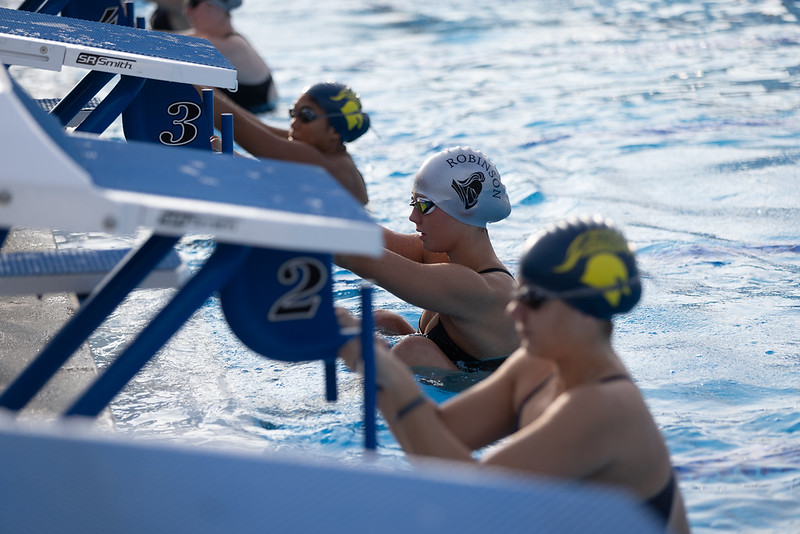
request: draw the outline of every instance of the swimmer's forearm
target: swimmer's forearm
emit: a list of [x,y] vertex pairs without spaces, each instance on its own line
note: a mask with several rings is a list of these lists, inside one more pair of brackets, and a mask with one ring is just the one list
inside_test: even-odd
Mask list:
[[440,416],[437,405],[420,388],[407,366],[384,348],[376,349],[376,381],[381,387],[378,397],[379,407],[396,438],[405,451],[409,454],[435,457],[473,462],[471,452],[446,426]]
[[[376,339],[374,349],[376,380],[378,391],[378,406],[400,445],[408,454],[472,461],[471,452],[447,427],[441,417],[435,403],[422,392],[409,368],[391,353],[385,345]],[[350,369],[363,373],[363,365],[360,341],[354,337],[339,350],[339,355]],[[339,309],[336,314],[342,327],[355,326],[359,322],[345,310]]]
[[446,426],[440,417],[438,408],[434,402],[422,393],[418,396],[407,402],[388,415],[384,411],[384,416],[404,450],[410,455],[433,457],[470,462],[474,462],[471,452]]
[[214,111],[215,127],[221,129],[221,114],[230,113],[234,118],[234,137],[237,143],[255,157],[270,157],[269,153],[264,153],[264,147],[269,144],[270,136],[283,140],[288,140],[288,131],[271,126],[261,121],[258,117],[234,102],[224,94],[214,91]]

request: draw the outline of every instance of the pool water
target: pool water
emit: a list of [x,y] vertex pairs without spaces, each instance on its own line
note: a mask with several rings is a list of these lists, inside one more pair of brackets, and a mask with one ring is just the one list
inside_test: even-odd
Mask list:
[[[800,5],[791,0],[645,1],[417,1],[250,2],[233,12],[235,26],[266,56],[281,94],[279,110],[261,117],[272,124],[288,124],[286,110],[305,85],[333,78],[353,85],[371,115],[373,129],[349,148],[365,176],[376,221],[392,229],[410,232],[408,197],[415,169],[431,154],[456,143],[479,148],[494,160],[510,191],[512,217],[489,228],[499,254],[513,271],[523,243],[531,233],[564,216],[597,213],[613,218],[637,248],[645,282],[641,305],[616,323],[615,344],[643,393],[670,447],[694,532],[787,532],[800,530],[800,270]],[[112,408],[120,431],[139,436],[269,451],[288,450],[357,463],[362,455],[360,379],[343,370],[338,403],[325,402],[321,368],[318,363],[288,364],[264,360],[245,349],[228,330],[214,301],[203,308],[115,401]],[[123,306],[91,342],[103,366],[168,296],[166,291],[142,291]],[[377,461],[403,468],[408,465],[396,443],[381,422]],[[338,303],[357,311],[357,277],[337,270]],[[446,375],[425,379],[423,388],[440,401],[465,384]],[[208,255],[211,243],[199,237],[181,242],[181,253],[196,266]],[[416,321],[419,311],[378,289],[375,303]],[[62,246],[93,246],[106,240],[102,236],[66,235]],[[140,13],[153,7],[139,0]]]

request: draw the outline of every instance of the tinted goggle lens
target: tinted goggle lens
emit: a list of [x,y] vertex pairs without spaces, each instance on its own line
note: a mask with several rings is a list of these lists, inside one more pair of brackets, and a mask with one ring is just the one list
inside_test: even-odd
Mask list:
[[410,205],[417,209],[422,215],[427,214],[433,211],[436,205],[430,200],[422,197],[412,197]]
[[310,108],[306,107],[299,108],[299,110],[295,108],[289,108],[289,116],[292,118],[298,118],[301,122],[305,123],[309,123],[319,118],[317,114]]
[[539,308],[548,300],[553,297],[537,286],[524,285],[515,290],[512,296],[512,300],[516,300],[535,310]]

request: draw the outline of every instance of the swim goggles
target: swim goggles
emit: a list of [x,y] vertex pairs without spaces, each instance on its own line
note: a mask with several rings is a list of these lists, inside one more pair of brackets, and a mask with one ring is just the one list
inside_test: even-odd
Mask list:
[[538,286],[526,284],[521,286],[512,292],[511,299],[518,301],[535,310],[541,307],[546,301],[554,299],[563,299],[593,297],[609,291],[622,291],[630,288],[635,284],[639,284],[639,277],[636,275],[625,281],[620,280],[617,284],[604,287],[583,287],[570,290],[560,291],[550,291]]
[[310,108],[308,107],[303,107],[299,109],[293,107],[289,109],[289,116],[292,118],[296,118],[303,123],[310,123],[319,118],[325,118],[343,116],[345,115],[341,113],[326,114],[319,115]]
[[539,308],[548,300],[555,298],[554,294],[537,286],[525,285],[514,290],[511,296],[511,301],[518,301],[530,308],[534,310]]
[[436,206],[432,201],[426,198],[418,196],[412,196],[411,200],[410,205],[417,209],[419,213],[424,215],[432,212],[435,210]]

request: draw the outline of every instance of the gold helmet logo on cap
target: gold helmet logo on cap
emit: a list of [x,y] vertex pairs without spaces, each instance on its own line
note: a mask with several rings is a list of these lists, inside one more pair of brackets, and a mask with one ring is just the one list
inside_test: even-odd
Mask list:
[[599,290],[608,289],[601,293],[611,307],[618,307],[623,294],[628,296],[631,292],[629,285],[629,272],[625,262],[621,259],[620,254],[631,256],[631,252],[624,238],[618,233],[606,228],[598,228],[588,230],[578,235],[570,244],[566,251],[564,261],[553,269],[554,274],[567,272],[574,268],[580,260],[587,258],[583,273],[578,280],[585,285]]

